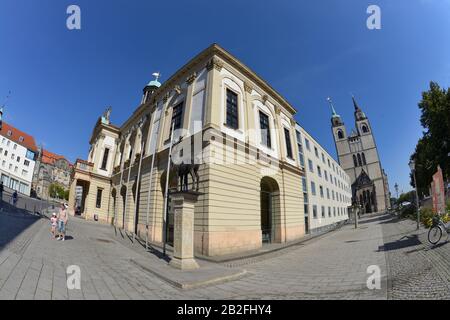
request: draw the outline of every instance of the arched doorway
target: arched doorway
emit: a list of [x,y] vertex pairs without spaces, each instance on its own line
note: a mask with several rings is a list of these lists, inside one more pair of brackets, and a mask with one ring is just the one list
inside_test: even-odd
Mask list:
[[274,242],[277,240],[276,230],[277,224],[277,217],[279,217],[280,211],[279,190],[278,183],[272,178],[268,177],[264,177],[261,181],[260,186],[260,200],[261,220],[262,244]]
[[111,193],[112,198],[113,202],[113,206],[112,210],[113,214],[113,219],[111,220],[112,224],[112,225],[116,225],[117,213],[117,192],[115,188],[114,187]]
[[124,184],[121,189],[122,203],[122,228],[125,229],[125,221],[126,203],[127,192],[127,188]]

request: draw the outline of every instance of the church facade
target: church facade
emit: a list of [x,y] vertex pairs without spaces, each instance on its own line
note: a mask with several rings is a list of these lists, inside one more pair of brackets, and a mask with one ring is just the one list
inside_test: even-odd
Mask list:
[[361,205],[363,213],[385,212],[390,206],[390,195],[387,175],[382,167],[373,131],[368,118],[359,106],[354,97],[353,98],[355,124],[355,128],[349,135],[342,119],[336,112],[332,105],[332,130],[340,165],[350,177],[352,190],[352,202]]

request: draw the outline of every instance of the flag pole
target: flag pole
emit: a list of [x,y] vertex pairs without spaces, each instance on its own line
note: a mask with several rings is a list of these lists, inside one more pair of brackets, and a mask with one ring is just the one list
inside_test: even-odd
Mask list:
[[170,137],[170,141],[167,167],[166,176],[165,193],[164,202],[163,233],[163,254],[166,255],[167,231],[168,217],[168,200],[169,178],[170,174],[171,156],[173,142],[173,138],[174,128],[175,123],[172,123],[171,133]]

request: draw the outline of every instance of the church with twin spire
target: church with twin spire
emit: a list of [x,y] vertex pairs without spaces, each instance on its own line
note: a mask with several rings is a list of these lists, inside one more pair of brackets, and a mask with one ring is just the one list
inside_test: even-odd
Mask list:
[[354,97],[352,97],[354,108],[355,128],[348,134],[347,130],[341,117],[335,110],[331,103],[332,113],[332,131],[335,143],[338,159],[341,166],[350,177],[352,185],[352,202],[361,205],[362,209],[362,213],[384,212],[390,208],[390,195],[387,175],[382,167],[377,146],[375,141],[373,129],[368,118],[357,103]]

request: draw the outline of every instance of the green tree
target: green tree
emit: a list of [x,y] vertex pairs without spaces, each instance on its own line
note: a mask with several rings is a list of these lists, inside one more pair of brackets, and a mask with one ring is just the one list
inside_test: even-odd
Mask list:
[[[421,196],[429,194],[429,187],[432,180],[432,175],[436,172],[438,164],[442,169],[444,174],[444,178],[450,179],[450,157],[448,156],[450,152],[450,89],[441,89],[437,83],[431,81],[429,90],[422,93],[422,99],[418,105],[421,112],[421,116],[420,121],[425,130],[423,133],[423,137],[419,140],[414,153],[411,157],[416,163],[416,175],[418,191]],[[411,185],[415,187],[414,182],[411,175]]]

